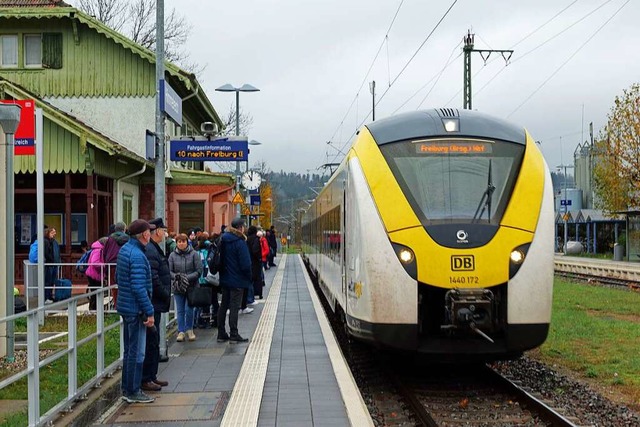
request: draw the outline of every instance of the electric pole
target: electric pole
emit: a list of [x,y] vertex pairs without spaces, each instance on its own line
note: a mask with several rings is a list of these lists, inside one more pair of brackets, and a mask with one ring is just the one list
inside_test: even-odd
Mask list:
[[474,49],[474,38],[475,34],[470,33],[469,29],[467,36],[463,37],[464,43],[463,51],[464,53],[464,83],[463,106],[464,109],[472,109],[471,71],[471,52],[479,52],[485,63],[486,64],[492,52],[497,52],[501,54],[507,65],[514,50],[488,50]]

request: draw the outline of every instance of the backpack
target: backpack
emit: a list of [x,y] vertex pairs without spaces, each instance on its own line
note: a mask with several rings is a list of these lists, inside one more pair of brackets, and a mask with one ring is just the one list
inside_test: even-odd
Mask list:
[[29,261],[32,263],[37,263],[38,261],[38,240],[35,240],[30,246],[29,257]]
[[207,263],[210,274],[214,275],[219,273],[223,269],[222,262],[222,240],[220,236],[216,241],[214,241],[211,249],[207,257]]
[[84,253],[81,258],[77,261],[76,266],[76,271],[80,272],[81,273],[85,273],[89,266],[89,263],[90,255],[93,250],[94,249],[90,249]]
[[200,285],[204,285],[207,284],[206,278],[208,273],[208,264],[207,259],[209,255],[210,251],[206,249],[201,249],[197,252],[199,252],[200,258],[203,265],[203,271],[199,280]]

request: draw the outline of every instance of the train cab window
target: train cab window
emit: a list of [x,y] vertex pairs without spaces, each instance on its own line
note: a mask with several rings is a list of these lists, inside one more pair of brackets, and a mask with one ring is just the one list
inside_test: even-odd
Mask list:
[[437,138],[399,142],[382,145],[381,150],[394,175],[412,207],[425,226],[452,223],[473,223],[498,224],[505,210],[519,170],[524,153],[525,146],[521,144],[483,139],[472,139]]

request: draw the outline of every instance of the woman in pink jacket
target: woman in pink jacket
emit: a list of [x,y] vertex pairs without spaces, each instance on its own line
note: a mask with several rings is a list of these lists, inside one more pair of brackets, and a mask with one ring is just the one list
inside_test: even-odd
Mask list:
[[257,234],[260,240],[261,250],[263,269],[267,270],[270,268],[267,262],[267,258],[269,254],[270,250],[268,243],[263,231],[259,230]]
[[[105,242],[106,244],[107,237],[103,237],[91,245],[91,253],[88,260],[89,265],[85,273],[88,279],[89,285],[87,289],[87,293],[93,291],[102,287],[105,274],[105,268],[102,255]],[[92,295],[89,299],[89,310],[96,310],[97,306],[96,303],[97,299],[96,295]]]

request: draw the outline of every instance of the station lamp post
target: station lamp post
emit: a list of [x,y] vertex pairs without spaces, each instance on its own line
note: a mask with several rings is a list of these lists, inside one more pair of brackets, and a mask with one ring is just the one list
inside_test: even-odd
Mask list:
[[[6,172],[5,192],[6,202],[6,222],[5,226],[6,238],[6,243],[5,250],[6,256],[5,279],[6,292],[5,295],[5,305],[4,315],[9,316],[13,314],[14,310],[14,294],[13,292],[15,280],[15,269],[14,260],[15,256],[14,199],[14,167],[13,163],[14,149],[14,135],[19,125],[21,114],[21,106],[14,104],[4,104],[0,106],[0,130],[5,134]],[[5,329],[7,340],[5,350],[7,359],[12,362],[14,361],[14,321],[6,322]],[[27,291],[25,294],[28,297]]]
[[[240,135],[239,130],[240,130],[239,119],[239,92],[256,92],[261,90],[249,84],[244,84],[240,87],[235,87],[230,84],[226,84],[214,90],[221,92],[235,92],[236,96],[236,103],[235,116],[236,122],[235,131],[235,135],[238,136]],[[236,193],[239,193],[240,188],[240,162],[236,160],[236,168],[235,172],[236,176]],[[239,203],[236,207],[236,216],[239,217],[241,216],[241,209]]]

